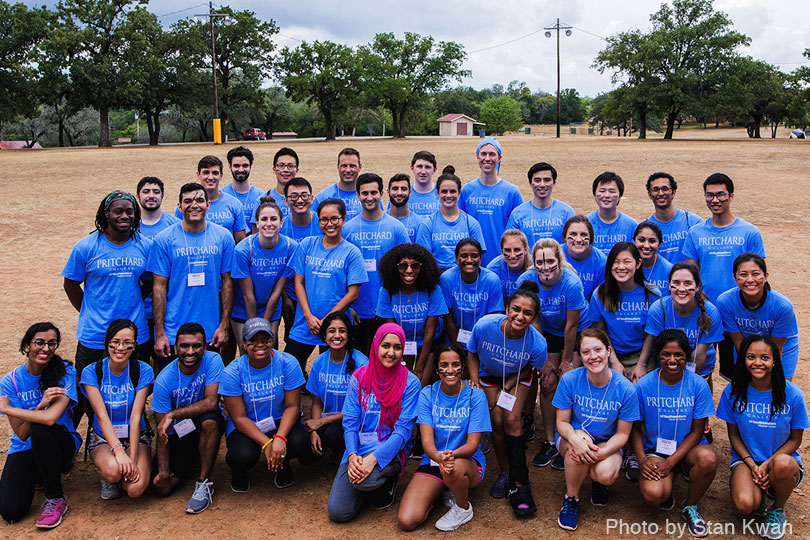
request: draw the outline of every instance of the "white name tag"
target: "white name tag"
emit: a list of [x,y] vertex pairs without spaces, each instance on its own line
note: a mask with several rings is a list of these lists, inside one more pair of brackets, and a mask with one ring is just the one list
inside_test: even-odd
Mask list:
[[173,426],[176,434],[181,438],[195,431],[196,427],[193,421],[187,418],[176,422]]
[[415,341],[406,341],[405,343],[404,354],[407,355],[414,355],[414,357],[417,353],[417,342]]
[[457,341],[462,344],[467,345],[468,343],[471,338],[471,331],[463,329],[459,329],[458,332]]
[[508,393],[502,390],[499,393],[498,399],[496,404],[503,409],[511,412],[512,411],[516,401],[516,396],[508,394]]
[[113,425],[114,431],[116,435],[119,439],[124,438],[129,438],[129,424],[121,424],[119,425]]
[[432,466],[439,467],[439,464],[435,461],[431,459],[430,461],[430,465]]
[[359,432],[359,441],[361,445],[377,444],[378,440],[378,434],[375,432]]
[[189,273],[187,276],[187,287],[205,286],[205,272],[198,272],[196,273]]
[[657,453],[669,456],[675,452],[677,448],[677,443],[675,440],[671,440],[658,437],[656,441],[656,453]]
[[275,430],[276,426],[274,418],[272,416],[260,420],[254,423],[257,427],[262,433],[266,433]]
[[686,369],[692,372],[696,372],[696,363],[692,362],[687,362],[686,365]]
[[364,267],[367,272],[376,272],[377,270],[377,263],[376,259],[364,259]]

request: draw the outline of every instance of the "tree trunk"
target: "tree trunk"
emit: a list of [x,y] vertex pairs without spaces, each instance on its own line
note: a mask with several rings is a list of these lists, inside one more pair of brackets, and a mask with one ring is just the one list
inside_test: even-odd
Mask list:
[[325,135],[327,141],[336,140],[336,124],[334,121],[330,110],[323,110],[322,113],[324,117],[325,129]]
[[100,130],[98,148],[106,147],[111,147],[109,123],[109,108],[105,106],[99,109],[100,125]]
[[160,123],[159,112],[154,112],[148,109],[145,113],[149,137],[149,146],[158,146],[160,128],[161,130]]
[[206,120],[198,119],[198,126],[200,131],[201,137],[201,141],[206,141],[206,143],[209,139],[209,137],[207,131],[207,122]]
[[761,114],[756,115],[752,115],[754,119],[752,123],[751,129],[749,132],[749,136],[752,138],[760,139],[761,137],[760,127],[763,115]]
[[64,120],[61,112],[60,112],[58,103],[54,103],[54,109],[57,116],[58,124],[58,143],[59,147],[64,147]]
[[677,116],[677,112],[672,112],[667,115],[666,129],[664,139],[669,139],[670,141],[673,137],[674,126]]
[[776,134],[779,122],[772,122],[771,126],[771,130],[772,134],[771,133],[771,138],[776,138]]
[[639,128],[639,132],[638,139],[646,139],[647,131],[647,108],[646,104],[638,106]]

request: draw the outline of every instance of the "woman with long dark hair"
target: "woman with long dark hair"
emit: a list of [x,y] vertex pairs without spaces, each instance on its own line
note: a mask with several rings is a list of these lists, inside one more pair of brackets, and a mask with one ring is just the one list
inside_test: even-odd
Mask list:
[[[767,530],[762,537],[776,539],[784,536],[786,520],[784,507],[793,490],[801,483],[804,473],[798,450],[802,442],[804,430],[810,428],[810,422],[802,390],[784,377],[779,348],[774,339],[759,335],[750,335],[741,342],[738,360],[731,383],[723,390],[717,410],[717,417],[726,421],[731,445],[731,463],[730,492],[734,508],[744,516],[759,513],[765,516]],[[769,507],[763,496],[766,492],[774,499]]]
[[55,353],[62,339],[58,328],[50,322],[41,322],[30,326],[22,338],[19,349],[26,358],[25,362],[18,366],[0,380],[0,414],[6,415],[13,432],[0,482],[0,515],[6,522],[18,522],[25,516],[32,504],[37,479],[43,483],[45,498],[41,515],[36,524],[40,528],[53,528],[59,525],[68,508],[62,488],[61,473],[69,467],[82,442],[72,423],[71,410],[77,403],[75,367]]

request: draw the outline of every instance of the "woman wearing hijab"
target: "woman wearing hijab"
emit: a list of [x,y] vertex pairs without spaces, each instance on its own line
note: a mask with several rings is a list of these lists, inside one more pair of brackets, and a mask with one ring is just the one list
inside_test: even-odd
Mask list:
[[405,337],[403,329],[395,323],[385,323],[376,332],[370,352],[368,365],[356,370],[350,382],[347,396],[342,409],[346,450],[331,489],[328,504],[329,520],[341,523],[351,521],[358,513],[367,493],[371,508],[380,509],[391,506],[407,458],[421,387],[419,380],[401,361],[404,353]]

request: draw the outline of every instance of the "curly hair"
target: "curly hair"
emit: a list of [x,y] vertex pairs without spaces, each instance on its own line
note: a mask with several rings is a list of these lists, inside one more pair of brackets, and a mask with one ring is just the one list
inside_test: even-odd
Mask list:
[[392,296],[401,290],[402,284],[397,266],[402,259],[410,258],[423,264],[416,279],[415,286],[417,291],[430,293],[437,287],[440,281],[441,273],[434,257],[429,251],[420,245],[410,243],[408,244],[399,244],[393,247],[382,256],[378,265],[378,273],[381,279],[381,285]]

